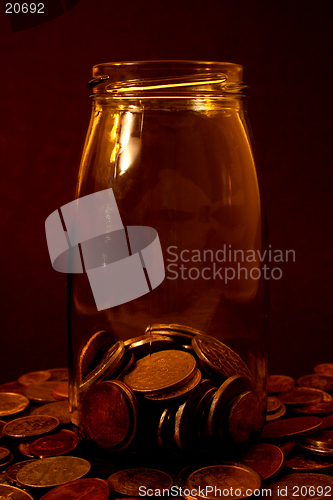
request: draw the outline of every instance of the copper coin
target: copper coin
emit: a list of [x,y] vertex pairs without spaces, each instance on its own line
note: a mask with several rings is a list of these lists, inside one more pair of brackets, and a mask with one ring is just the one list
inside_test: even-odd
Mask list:
[[266,422],[274,421],[280,419],[286,412],[286,406],[282,403],[281,402],[281,406],[277,411],[267,414],[266,417]]
[[227,404],[233,399],[242,393],[252,389],[253,385],[250,379],[237,375],[233,375],[225,380],[216,392],[213,400],[212,401],[207,421],[207,431],[209,438],[214,439],[217,435],[217,430],[221,421],[221,416],[224,411]]
[[80,478],[87,474],[91,467],[88,461],[78,457],[62,456],[57,457],[47,458],[41,460],[37,460],[27,465],[18,471],[17,476],[17,481],[20,486],[31,488],[35,488],[54,487]]
[[320,430],[314,434],[303,439],[302,442],[308,444],[319,447],[333,450],[333,430]]
[[59,420],[56,418],[51,416],[33,415],[35,416],[30,416],[18,418],[9,422],[4,426],[3,431],[3,435],[14,438],[25,438],[37,436],[51,432],[59,426]]
[[9,483],[8,483],[6,478],[5,471],[0,471],[0,484],[9,485]]
[[6,422],[1,420],[0,421],[0,440],[3,436],[2,431],[3,428],[6,424]]
[[276,444],[276,445],[282,452],[284,456],[288,455],[290,453],[294,450],[296,445],[296,441],[294,440],[279,440]]
[[47,371],[33,371],[35,372],[30,372],[19,377],[18,382],[22,385],[26,387],[32,384],[41,383],[46,381],[50,379],[51,377],[51,373]]
[[82,478],[57,487],[45,494],[40,500],[108,500],[112,489],[108,482],[102,479],[94,478]]
[[333,376],[333,363],[321,363],[323,364],[316,365],[314,369],[314,372],[320,374]]
[[326,495],[331,496],[333,489],[333,478],[324,474],[312,473],[298,473],[296,474],[289,474],[281,478],[277,481],[269,485],[270,492],[271,492],[269,497],[273,500],[281,500],[281,498],[296,498],[296,496],[305,500],[322,500]]
[[164,329],[162,330],[157,330],[152,333],[155,335],[167,336],[171,338],[179,344],[184,345],[190,345],[192,341],[193,337],[193,335],[189,333],[185,333],[171,330]]
[[9,449],[4,447],[0,447],[0,464],[5,463],[10,455],[11,453]]
[[325,459],[331,457],[333,457],[333,449],[325,448],[319,446],[315,446],[310,444],[306,444],[302,442],[298,442],[298,446],[300,450],[304,451],[308,454],[310,453],[313,455],[315,455]]
[[81,349],[79,357],[79,379],[82,380],[97,366],[101,359],[110,348],[115,345],[116,341],[111,333],[104,330],[95,333],[89,337],[89,339]]
[[196,362],[194,357],[189,353],[178,350],[168,350],[154,353],[143,358],[137,361],[129,372],[125,376],[123,380],[128,385],[134,390],[142,393],[171,391],[179,387],[189,381],[193,376],[196,369]]
[[18,450],[21,454],[30,458],[35,458],[35,457],[30,451],[30,446],[32,443],[32,441],[27,441],[20,443],[18,446]]
[[198,334],[205,334],[204,332],[192,327],[186,325],[174,324],[154,324],[146,328],[145,334],[146,333],[153,332],[155,331],[164,330],[172,332],[177,332],[186,334],[191,336],[192,337]]
[[260,443],[249,446],[241,456],[236,461],[249,467],[259,474],[262,480],[265,480],[272,477],[278,473],[282,467],[284,460],[284,455],[280,448],[272,444],[266,443]]
[[51,373],[51,380],[56,381],[63,381],[68,380],[68,369],[66,368],[53,368],[46,370]]
[[16,393],[0,392],[0,417],[8,416],[16,414],[21,412],[26,409],[29,405],[29,400],[26,396]]
[[24,460],[26,461],[18,462],[16,463],[7,468],[5,472],[8,483],[12,485],[17,485],[16,477],[19,470],[25,466],[26,465],[35,461],[36,460]]
[[91,439],[93,439],[99,446],[117,451],[128,446],[132,440],[135,434],[137,424],[138,404],[134,395],[121,381],[105,381],[91,387],[84,398],[82,408],[82,415],[85,428]]
[[155,495],[160,496],[163,489],[167,490],[170,489],[173,484],[173,480],[171,476],[162,471],[148,468],[133,468],[131,469],[121,470],[108,477],[108,480],[115,491],[124,495],[138,497],[146,494],[147,490],[152,490]]
[[26,396],[32,401],[38,404],[50,403],[56,401],[53,395],[53,390],[59,385],[59,381],[47,381],[42,383],[36,384],[32,384],[26,387],[25,392]]
[[30,446],[30,451],[32,453],[40,458],[62,455],[70,452],[76,447],[78,443],[78,439],[74,433],[70,432],[66,433],[64,432],[47,436],[40,438],[33,442]]
[[31,413],[31,415],[47,415],[57,417],[60,423],[61,424],[65,424],[70,423],[71,420],[70,417],[68,401],[60,401],[52,403],[46,404],[34,409]]
[[68,389],[69,391],[68,382],[66,381],[59,384],[59,385],[54,388],[52,394],[55,399],[59,401],[66,400],[68,399]]
[[12,454],[11,454],[7,456],[1,464],[0,462],[0,468],[3,468],[12,462],[15,458],[16,457]]
[[118,369],[113,375],[113,378],[116,379],[122,380],[123,376],[129,371],[133,364],[135,360],[135,356],[134,353],[125,352],[122,362],[121,366]]
[[16,381],[12,382],[10,382],[3,384],[0,385],[0,392],[18,393],[19,394],[25,395],[24,388],[25,390],[24,386],[23,386]]
[[207,391],[216,390],[216,388],[213,382],[209,380],[203,380],[190,395],[188,398],[178,409],[175,416],[175,423],[174,438],[177,445],[180,449],[188,449],[190,446],[192,435],[192,428],[196,412],[199,404],[203,395],[207,393]]
[[324,429],[329,428],[333,426],[333,414],[330,414],[322,418],[323,423],[322,421],[321,429]]
[[309,414],[322,415],[328,415],[333,413],[333,401],[322,401],[322,402],[312,405],[301,407],[293,407],[293,411],[295,411],[299,413]]
[[248,391],[241,394],[237,397],[230,410],[228,421],[228,427],[231,440],[236,443],[242,443],[247,440],[253,435],[259,431],[261,426],[261,417],[260,402],[257,395],[253,391]]
[[80,392],[84,391],[90,387],[95,382],[110,378],[117,370],[121,364],[125,351],[124,341],[120,340],[118,342],[108,349],[99,362],[96,367],[87,374],[80,385]]
[[332,461],[323,460],[319,458],[316,459],[300,453],[297,453],[290,457],[285,459],[284,466],[289,469],[295,472],[331,472],[333,469],[333,465]]
[[135,339],[128,345],[127,350],[133,352],[139,356],[146,355],[163,350],[174,349],[176,348],[176,344],[174,340],[168,336],[154,335],[145,335]]
[[172,391],[168,391],[163,393],[150,393],[145,395],[145,398],[152,401],[165,403],[178,401],[186,397],[197,387],[201,380],[202,376],[200,370],[196,369],[193,376],[187,383],[183,385],[179,388]]
[[213,373],[222,380],[234,375],[244,376],[246,378],[252,378],[251,372],[237,353],[221,342],[213,337],[207,335],[197,334],[192,341],[192,346],[200,361]]
[[280,394],[279,397],[280,401],[286,405],[294,405],[299,406],[316,404],[322,401],[323,396],[322,391],[315,389],[311,388],[299,387],[301,388],[296,388],[289,392],[284,394]]
[[288,376],[282,375],[269,375],[267,381],[267,392],[270,393],[279,394],[290,391],[294,388],[295,384],[295,383],[294,379]]
[[229,499],[244,498],[251,496],[252,492],[259,490],[261,483],[260,476],[252,469],[242,464],[222,464],[218,465],[208,466],[195,471],[190,474],[185,485],[191,490],[197,490],[198,494],[194,497],[204,499],[214,499],[222,497],[219,491],[228,491],[228,495],[226,495]]
[[268,438],[276,438],[291,437],[296,438],[314,432],[320,428],[322,421],[319,417],[311,416],[306,417],[302,417],[290,418],[282,420],[271,422],[265,425],[261,433],[260,437],[267,439]]
[[280,409],[282,405],[281,401],[276,397],[272,396],[269,396],[267,399],[267,413],[273,413]]
[[0,484],[0,498],[2,499],[19,500],[33,500],[33,497],[28,493],[16,487],[9,485]]
[[333,377],[328,375],[320,374],[308,374],[310,375],[305,375],[297,379],[297,384],[302,387],[306,387],[318,389],[325,391],[333,391]]

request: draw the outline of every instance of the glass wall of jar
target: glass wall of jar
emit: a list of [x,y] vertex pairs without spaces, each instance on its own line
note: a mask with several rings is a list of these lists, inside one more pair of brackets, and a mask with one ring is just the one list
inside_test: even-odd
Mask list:
[[109,451],[136,448],[143,432],[153,447],[171,441],[176,448],[189,449],[223,441],[241,443],[260,431],[265,419],[266,397],[266,353],[268,282],[263,269],[266,241],[261,199],[245,116],[241,65],[228,63],[181,61],[149,61],[99,64],[93,68],[92,114],[78,177],[76,198],[94,206],[91,222],[86,218],[80,222],[88,228],[80,249],[84,272],[69,275],[70,311],[69,334],[71,378],[70,401],[73,423],[82,437],[91,439]]

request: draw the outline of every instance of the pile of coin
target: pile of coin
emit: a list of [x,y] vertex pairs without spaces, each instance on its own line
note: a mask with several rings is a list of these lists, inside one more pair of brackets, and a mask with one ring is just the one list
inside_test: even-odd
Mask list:
[[[152,448],[157,445],[169,451],[178,449],[188,451],[208,448],[224,443],[243,443],[259,432],[264,422],[264,406],[259,394],[254,391],[254,382],[251,372],[240,356],[228,346],[216,339],[190,327],[173,324],[151,325],[142,336],[108,345],[110,337],[107,332],[100,331],[82,349],[79,366],[80,379],[78,392],[79,408],[79,431],[82,436],[87,436],[100,446],[112,452],[121,451],[129,447],[135,449],[143,444]],[[100,353],[100,345],[104,352]]]
[[[268,380],[267,422],[260,435],[250,441],[237,444],[232,441],[232,426],[228,425],[228,438],[231,445],[211,447],[207,452],[195,450],[192,444],[198,441],[197,430],[205,429],[204,436],[218,436],[226,421],[230,424],[231,409],[236,401],[252,396],[241,396],[253,392],[248,384],[253,381],[242,373],[232,375],[224,373],[224,381],[215,375],[216,363],[202,362],[191,341],[185,349],[164,349],[155,351],[154,364],[166,375],[157,378],[154,387],[149,377],[144,383],[148,360],[146,352],[136,353],[129,369],[118,368],[121,378],[94,383],[84,391],[86,410],[94,415],[97,409],[88,397],[97,386],[100,410],[99,417],[112,410],[104,403],[110,396],[118,398],[117,405],[127,404],[132,397],[137,401],[125,411],[124,424],[115,417],[119,424],[111,436],[106,432],[107,446],[96,446],[92,440],[80,442],[69,424],[68,401],[38,403],[24,396],[32,385],[44,384],[48,381],[40,382],[37,375],[26,374],[24,380],[30,379],[34,383],[29,386],[16,382],[0,386],[0,466],[0,498],[10,498],[14,500],[76,500],[107,500],[125,498],[174,497],[189,500],[212,500],[226,496],[231,499],[253,496],[273,499],[301,497],[307,499],[333,496],[333,413],[331,393],[316,387],[299,386],[305,379],[309,384],[309,375],[295,380],[283,375],[271,375]],[[140,448],[133,446],[138,437],[144,443],[150,430],[152,437],[157,431],[148,428],[158,420],[157,441],[163,448]],[[196,377],[199,370],[205,373],[185,396],[173,395]],[[167,373],[175,350],[177,358],[177,366],[172,379]],[[106,450],[121,447],[131,441],[116,458]],[[143,437],[139,431],[143,412],[148,420]],[[222,415],[228,415],[221,428],[217,425]],[[163,398],[166,393],[173,403],[166,406]],[[153,417],[146,413],[154,407]],[[127,365],[133,353],[129,349]],[[193,359],[197,362],[193,375]],[[182,452],[189,448],[189,455]]]

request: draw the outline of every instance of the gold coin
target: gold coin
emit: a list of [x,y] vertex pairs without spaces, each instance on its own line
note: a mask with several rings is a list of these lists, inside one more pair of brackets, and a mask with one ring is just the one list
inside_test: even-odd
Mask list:
[[259,432],[261,424],[261,419],[260,402],[256,394],[250,390],[239,395],[236,399],[231,408],[228,420],[228,427],[230,436],[233,442],[238,443],[242,443],[250,438],[254,434]]
[[196,369],[196,362],[194,357],[189,353],[183,351],[173,350],[155,352],[137,361],[129,372],[125,376],[123,380],[127,384],[135,391],[144,393],[171,390],[176,389],[191,379]]
[[79,387],[79,391],[82,392],[89,388],[93,383],[97,381],[101,381],[110,377],[114,374],[121,364],[122,359],[125,352],[124,342],[120,339],[118,342],[108,349],[96,367],[90,372],[86,376],[83,380]]
[[47,415],[57,417],[60,423],[61,424],[65,424],[70,423],[70,419],[69,406],[68,401],[57,401],[57,402],[46,404],[34,409],[31,413],[31,415]]
[[165,403],[168,402],[174,402],[182,399],[186,397],[197,387],[201,380],[202,376],[200,370],[196,369],[192,378],[185,384],[178,388],[174,390],[161,393],[153,393],[145,394],[145,398],[152,401]]
[[197,490],[199,494],[195,495],[196,498],[200,498],[206,500],[221,498],[221,489],[223,492],[223,496],[227,496],[230,499],[245,498],[251,495],[250,491],[254,492],[260,489],[261,483],[260,476],[254,471],[245,465],[239,464],[231,464],[223,464],[204,467],[190,474],[186,482],[187,488],[193,491]]
[[19,377],[18,381],[21,385],[26,386],[28,386],[35,383],[41,383],[46,381],[50,379],[51,377],[51,373],[47,371],[33,371],[35,372],[30,372]]
[[1,417],[13,415],[23,411],[29,406],[29,400],[26,396],[16,393],[4,392],[0,392],[0,415]]
[[147,490],[152,490],[156,496],[162,496],[163,489],[167,490],[170,489],[173,484],[173,480],[170,475],[162,471],[148,468],[133,468],[131,469],[121,470],[108,477],[108,480],[111,484],[116,492],[126,495],[138,497],[147,494]]
[[33,497],[28,493],[16,487],[10,485],[0,484],[0,499],[21,500],[33,500]]
[[25,393],[28,398],[32,401],[39,404],[54,402],[56,401],[53,395],[53,390],[59,385],[59,381],[46,381],[46,382],[35,384],[28,385],[25,389]]
[[198,334],[193,338],[192,343],[193,348],[199,359],[208,369],[208,371],[212,372],[222,380],[234,375],[239,375],[251,379],[252,377],[251,373],[239,355],[230,348],[218,340],[207,335]]
[[87,474],[91,467],[89,462],[81,458],[68,456],[62,456],[58,457],[54,457],[38,460],[26,465],[17,472],[17,481],[20,486],[28,488],[37,488],[54,487],[80,478]]
[[57,418],[50,416],[35,415],[33,416],[29,416],[18,418],[9,422],[4,426],[3,431],[3,435],[14,438],[25,438],[42,435],[52,431],[59,426],[59,421]]

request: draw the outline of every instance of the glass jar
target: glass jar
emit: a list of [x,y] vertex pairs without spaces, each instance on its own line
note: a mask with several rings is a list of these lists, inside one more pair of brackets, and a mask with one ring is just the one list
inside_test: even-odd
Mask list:
[[93,68],[92,114],[81,163],[76,192],[77,201],[69,204],[76,214],[72,219],[63,207],[64,222],[80,250],[82,269],[69,276],[70,404],[73,424],[83,439],[91,439],[110,452],[140,448],[144,434],[145,446],[187,450],[214,447],[220,442],[241,443],[259,432],[265,421],[266,397],[266,337],[268,293],[264,265],[266,242],[262,205],[244,110],[242,66],[230,63],[186,61],[150,61],[99,64]]

